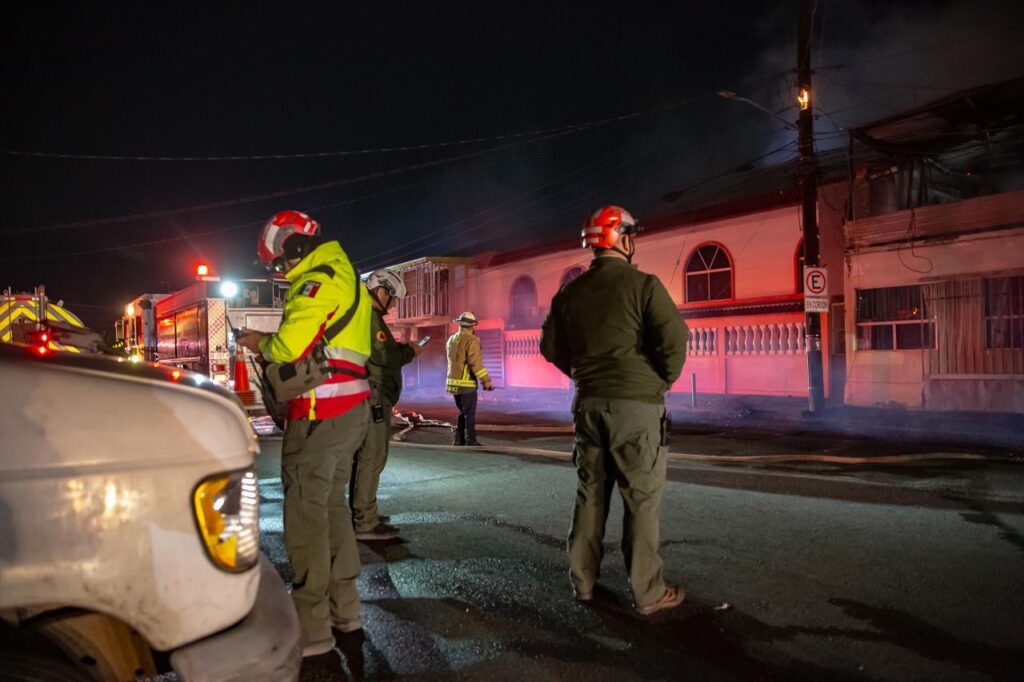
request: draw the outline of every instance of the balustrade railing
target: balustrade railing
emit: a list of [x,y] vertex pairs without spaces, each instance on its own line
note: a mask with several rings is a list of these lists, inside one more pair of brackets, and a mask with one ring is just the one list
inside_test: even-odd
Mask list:
[[786,322],[779,323],[755,324],[723,327],[724,345],[724,355],[793,355],[806,353],[805,327],[804,323]]
[[540,338],[540,331],[526,333],[518,332],[506,333],[505,338],[505,351],[506,357],[519,358],[540,356],[540,350],[539,346]]
[[[801,354],[806,353],[805,324],[796,322],[785,322],[715,327],[691,327],[687,351],[689,357],[713,356],[721,354],[729,356],[776,356]],[[508,331],[504,332],[505,356],[512,358],[536,357],[540,355],[539,344],[540,334],[539,330]]]
[[717,352],[717,329],[713,328],[690,328],[690,337],[687,352],[688,356],[702,356],[715,355]]

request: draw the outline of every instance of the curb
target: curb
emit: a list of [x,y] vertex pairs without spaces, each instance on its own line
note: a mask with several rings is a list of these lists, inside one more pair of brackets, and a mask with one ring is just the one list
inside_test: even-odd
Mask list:
[[[977,461],[981,460],[1014,461],[1010,459],[965,453],[944,453],[882,456],[876,457],[845,457],[830,455],[705,455],[690,453],[679,453],[669,452],[668,459],[672,461],[685,461],[711,463],[769,463],[814,462],[850,465],[873,464],[902,464],[926,461]],[[572,455],[568,452],[534,448],[507,446],[486,446],[476,447],[413,443],[405,441],[395,443],[401,446],[419,449],[458,452],[488,452],[502,454],[537,456],[565,460],[571,459]]]
[[527,425],[477,424],[476,431],[499,432],[514,432],[537,433],[559,433],[570,434],[574,433],[574,427],[571,425],[537,425],[533,426]]

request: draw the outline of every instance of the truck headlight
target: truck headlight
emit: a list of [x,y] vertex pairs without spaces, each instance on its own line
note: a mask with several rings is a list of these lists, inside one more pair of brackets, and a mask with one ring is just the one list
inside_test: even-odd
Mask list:
[[193,503],[198,529],[209,557],[217,567],[227,571],[238,572],[251,568],[257,562],[259,551],[258,503],[258,481],[253,468],[210,476],[200,482],[193,495]]

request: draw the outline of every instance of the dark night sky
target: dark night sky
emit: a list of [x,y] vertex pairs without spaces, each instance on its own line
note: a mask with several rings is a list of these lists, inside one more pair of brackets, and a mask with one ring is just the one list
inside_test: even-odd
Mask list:
[[[533,142],[529,136],[413,151],[283,160],[173,162],[60,159],[1,154],[0,285],[26,291],[39,282],[90,323],[106,331],[124,303],[137,294],[186,285],[194,262],[206,259],[226,274],[249,275],[258,224],[277,209],[296,208],[311,212],[364,268],[417,257],[510,248],[572,233],[592,206],[620,202],[642,217],[679,209],[659,199],[663,193],[729,169],[792,140],[774,118],[712,94],[728,88],[795,119],[790,103],[796,20],[795,2],[723,2],[604,5],[537,3],[311,3],[268,10],[269,3],[207,3],[201,7],[40,2],[2,9],[3,58],[0,73],[4,112],[0,150],[92,155],[191,156],[294,154],[415,145],[555,128],[644,111],[630,119]],[[967,87],[1024,74],[1024,2],[972,1],[819,0],[813,59],[821,68],[816,84],[821,146],[840,143],[835,131]],[[163,216],[55,229],[40,228],[226,201],[331,182],[324,189]],[[437,161],[470,153],[475,157],[446,163]],[[353,181],[380,171],[389,176]]]

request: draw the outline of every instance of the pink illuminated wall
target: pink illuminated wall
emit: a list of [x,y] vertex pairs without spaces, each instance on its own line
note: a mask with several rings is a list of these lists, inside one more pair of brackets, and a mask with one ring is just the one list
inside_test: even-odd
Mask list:
[[[802,234],[796,205],[698,224],[661,225],[658,230],[639,237],[636,263],[640,269],[660,277],[693,332],[686,366],[673,391],[691,391],[691,375],[696,374],[698,392],[792,396],[806,395],[806,363],[801,294],[797,291],[796,252]],[[565,248],[495,263],[483,256],[476,267],[468,267],[452,288],[453,308],[473,310],[481,320],[480,328],[500,333],[501,372],[505,387],[568,390],[571,383],[539,354],[540,325],[549,310],[550,302],[570,270],[590,265],[591,253],[582,248]],[[730,296],[707,301],[688,301],[685,287],[687,262],[702,244],[718,244],[729,257]],[[831,291],[842,294],[841,233],[841,219],[830,215],[822,219],[822,258],[841,279],[831,283]]]

